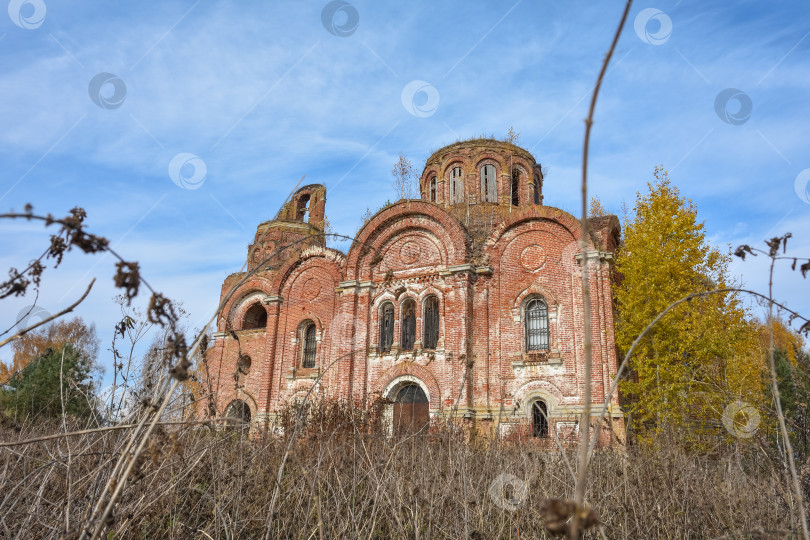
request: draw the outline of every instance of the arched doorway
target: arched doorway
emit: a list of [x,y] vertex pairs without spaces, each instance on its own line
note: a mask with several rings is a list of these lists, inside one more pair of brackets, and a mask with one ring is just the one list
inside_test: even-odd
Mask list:
[[229,427],[238,428],[250,428],[251,414],[250,408],[246,402],[239,399],[234,399],[227,407],[225,411],[225,417],[235,421],[226,421],[226,425]]
[[420,386],[414,383],[409,383],[402,386],[398,389],[394,398],[393,413],[393,433],[400,434],[416,433],[422,431],[426,431],[429,423],[429,404],[427,396]]

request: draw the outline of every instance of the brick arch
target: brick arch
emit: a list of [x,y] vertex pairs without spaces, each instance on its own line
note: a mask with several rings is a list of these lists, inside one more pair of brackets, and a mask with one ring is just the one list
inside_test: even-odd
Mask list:
[[549,309],[560,304],[560,302],[552,292],[536,283],[532,283],[515,297],[512,307],[513,310],[520,310],[524,301],[531,296],[537,295],[542,296],[546,302]]
[[442,399],[440,387],[437,380],[427,368],[413,362],[404,361],[394,365],[380,375],[376,377],[372,385],[372,391],[382,393],[389,384],[398,377],[407,376],[411,376],[417,378],[427,387],[431,402],[429,407],[432,409],[441,407]]
[[581,237],[581,228],[579,220],[570,214],[560,209],[544,206],[540,207],[536,206],[528,206],[511,213],[508,219],[494,228],[493,232],[487,240],[485,245],[487,249],[491,249],[504,236],[509,232],[524,223],[539,220],[543,220],[556,222],[569,232],[574,240],[579,240]]
[[524,411],[528,411],[528,403],[538,398],[543,398],[547,403],[549,415],[556,414],[563,403],[564,397],[562,391],[555,385],[547,380],[532,380],[522,385],[515,390],[514,395],[515,405],[521,407]]
[[345,271],[346,279],[358,279],[362,267],[368,264],[385,244],[395,235],[409,227],[408,218],[422,218],[434,223],[436,228],[430,231],[442,242],[448,257],[447,264],[462,264],[466,257],[466,232],[457,219],[435,204],[416,200],[411,200],[387,206],[368,221],[358,234],[349,251],[346,261]]
[[320,265],[320,267],[328,270],[333,278],[336,284],[343,280],[344,274],[344,267],[346,260],[344,255],[338,251],[326,248],[315,247],[303,251],[299,256],[284,263],[279,270],[272,282],[272,290],[280,293],[286,285],[290,278],[297,272],[306,270],[305,263],[310,260],[319,259],[327,264]]
[[218,321],[217,325],[219,331],[225,331],[227,321],[233,321],[239,310],[243,310],[248,306],[242,305],[245,299],[256,293],[269,294],[272,289],[271,283],[263,277],[254,276],[236,289],[234,291],[230,298],[222,308],[218,317]]
[[420,197],[428,193],[428,182],[434,175],[437,179],[437,185],[442,179],[442,175],[440,174],[438,166],[432,165],[434,166],[427,167],[423,172],[419,182],[420,186]]
[[499,174],[501,174],[507,166],[504,162],[504,157],[499,154],[491,152],[483,152],[474,157],[474,169],[477,174],[480,173],[480,168],[489,163],[496,165]]

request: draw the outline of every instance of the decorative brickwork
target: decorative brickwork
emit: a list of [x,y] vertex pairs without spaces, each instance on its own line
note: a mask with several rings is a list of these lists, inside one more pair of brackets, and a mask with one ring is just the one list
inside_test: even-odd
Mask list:
[[[220,414],[237,399],[246,403],[256,424],[267,422],[288,400],[301,398],[311,390],[317,396],[359,400],[377,394],[393,400],[402,387],[416,383],[428,398],[430,416],[455,415],[469,419],[477,428],[503,434],[531,425],[532,411],[548,411],[548,432],[569,436],[576,428],[583,405],[582,272],[589,271],[592,293],[593,377],[591,381],[595,405],[603,400],[617,366],[610,281],[612,256],[621,231],[615,215],[592,219],[586,266],[580,253],[581,230],[579,220],[564,211],[542,204],[543,169],[526,150],[505,142],[480,139],[449,145],[430,156],[420,178],[421,200],[402,200],[381,210],[362,227],[347,254],[326,248],[323,234],[326,189],[314,184],[298,190],[274,220],[260,224],[248,252],[248,268],[261,270],[243,285],[244,273],[228,276],[221,291],[225,306],[218,321],[218,334],[208,354]],[[609,413],[614,434],[621,436],[623,424],[616,397]],[[240,353],[252,358],[250,371],[238,370]],[[532,310],[531,347],[527,342],[527,306]],[[380,340],[383,324],[393,325],[386,339]],[[254,328],[265,319],[256,305],[266,310],[266,327]],[[315,362],[310,367],[314,334]],[[540,399],[546,408],[532,406]],[[460,191],[451,193],[453,180]]]

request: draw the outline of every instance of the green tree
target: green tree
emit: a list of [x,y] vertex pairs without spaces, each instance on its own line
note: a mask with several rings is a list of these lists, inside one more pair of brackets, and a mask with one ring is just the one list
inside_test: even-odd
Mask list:
[[[756,329],[748,320],[736,294],[728,293],[705,296],[680,305],[661,320],[639,344],[631,360],[631,376],[621,387],[631,413],[631,420],[637,433],[654,434],[665,428],[675,429],[684,435],[700,437],[707,427],[711,433],[716,433],[726,406],[737,399],[760,406],[762,399],[762,361],[758,353]],[[691,202],[681,197],[677,188],[671,184],[666,171],[659,167],[655,171],[656,182],[648,184],[648,194],[638,194],[634,208],[625,225],[625,242],[617,254],[616,269],[619,276],[615,289],[617,305],[616,342],[623,355],[651,321],[671,303],[691,293],[730,286],[727,270],[731,255],[711,247],[705,238],[704,225],[697,218],[697,209]]]
[[79,418],[90,419],[96,417],[96,388],[92,376],[94,369],[93,359],[89,358],[70,343],[57,348],[49,348],[41,355],[31,361],[20,371],[14,374],[0,394],[0,402],[5,413],[18,419],[38,419],[58,417],[63,413]]

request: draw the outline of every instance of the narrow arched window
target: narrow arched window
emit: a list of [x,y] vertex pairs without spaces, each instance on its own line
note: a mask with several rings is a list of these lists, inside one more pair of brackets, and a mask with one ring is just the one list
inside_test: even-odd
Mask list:
[[488,164],[481,167],[481,197],[483,202],[497,202],[497,193],[496,170],[494,165]]
[[512,206],[518,206],[520,198],[519,193],[519,185],[520,173],[518,170],[514,170],[512,174],[511,185],[511,202]]
[[296,218],[300,221],[307,222],[309,221],[309,210],[310,198],[311,198],[309,194],[305,194],[300,197],[297,204],[297,214]]
[[534,204],[540,204],[540,191],[538,183],[539,181],[537,177],[535,177],[535,181],[533,185],[533,196]]
[[546,302],[541,298],[535,297],[526,302],[524,319],[526,351],[536,351],[549,350],[549,337],[548,310]]
[[401,345],[403,350],[412,350],[415,342],[415,326],[416,322],[415,313],[415,303],[412,299],[408,299],[403,303],[402,310],[401,333]]
[[305,325],[303,332],[303,343],[302,366],[304,368],[314,368],[316,363],[317,342],[316,335],[316,327],[314,323],[310,322]]
[[439,333],[439,303],[437,297],[433,296],[428,296],[424,303],[424,312],[423,347],[426,349],[435,349],[437,345]]
[[549,433],[549,427],[547,406],[544,401],[538,400],[533,403],[531,410],[532,432],[533,437],[547,437]]
[[252,329],[259,329],[266,328],[267,324],[267,313],[264,307],[260,303],[254,304],[247,310],[243,319],[242,328],[243,330]]
[[432,202],[437,202],[437,180],[434,176],[429,183],[429,200]]
[[380,342],[379,347],[381,353],[390,351],[393,340],[394,316],[394,307],[392,303],[387,302],[380,308]]
[[464,191],[462,173],[461,167],[455,167],[451,169],[450,179],[451,181],[451,203],[460,203],[464,202]]

